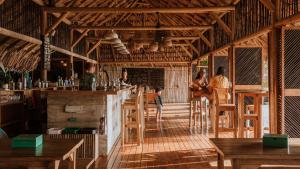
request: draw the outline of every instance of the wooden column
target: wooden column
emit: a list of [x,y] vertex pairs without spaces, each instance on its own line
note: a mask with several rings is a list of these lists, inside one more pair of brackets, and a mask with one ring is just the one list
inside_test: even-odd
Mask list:
[[[48,22],[47,21],[47,13],[46,11],[42,11],[41,22],[41,39],[44,41],[46,31]],[[44,55],[45,53],[43,45],[41,47],[41,55],[40,53],[41,59],[41,80],[43,81],[47,81],[47,69],[44,68]]]
[[[71,55],[70,55],[68,60],[67,75],[68,78],[72,78],[70,77],[74,78],[74,57]],[[70,34],[70,47],[71,45],[70,50],[72,52],[74,51],[74,47],[71,46],[72,42],[73,44],[74,36],[74,31],[75,30],[71,29]]]
[[280,11],[279,4],[279,0],[276,0],[275,9],[273,13],[272,11],[272,22],[273,28],[271,29],[273,30],[268,33],[268,66],[269,98],[269,112],[270,128],[270,132],[274,134],[281,133],[282,130],[281,117],[279,118],[277,117],[281,115],[281,113],[278,113],[278,105],[277,107],[278,102],[276,101],[280,101],[278,88],[279,88],[278,84],[281,82],[278,76],[279,72],[278,72],[280,64],[279,63],[278,57],[279,58],[280,47],[281,49],[280,43],[281,35],[280,37],[281,30],[275,27],[275,24],[278,19],[279,9]]
[[232,44],[231,45],[228,50],[229,72],[229,79],[232,84],[232,102],[234,105],[235,101],[235,49],[233,43],[233,42],[235,39],[235,11],[232,11],[231,14],[231,34],[230,39]]
[[[214,54],[212,53],[208,56],[209,66],[208,64],[209,68],[208,66],[209,72],[209,79],[214,76],[214,72],[215,74],[214,69],[215,65],[214,60]],[[209,32],[209,39],[211,44],[210,49],[212,52],[214,48],[214,29],[211,29]]]
[[229,80],[232,84],[232,103],[235,103],[235,49],[233,45],[231,45],[228,49],[228,60],[229,64],[228,62],[229,76]]

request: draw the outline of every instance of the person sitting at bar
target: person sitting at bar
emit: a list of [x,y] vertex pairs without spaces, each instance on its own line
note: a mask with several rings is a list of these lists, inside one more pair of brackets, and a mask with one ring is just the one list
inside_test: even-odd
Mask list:
[[80,81],[80,89],[83,90],[91,90],[92,88],[93,79],[95,79],[96,78],[95,73],[95,65],[91,63],[87,63],[85,67],[85,73]]
[[229,88],[229,81],[227,77],[225,75],[225,71],[224,67],[221,66],[219,67],[218,68],[215,76],[211,78],[209,83],[208,88],[209,92],[212,93],[214,88]]
[[[211,78],[209,84],[207,88],[210,94],[209,100],[210,98],[210,100],[214,98],[213,95],[213,90],[216,88],[229,88],[229,81],[227,77],[225,75],[225,71],[224,67],[221,66],[219,67],[218,68],[215,76]],[[230,98],[230,94],[228,92],[228,98]]]
[[162,94],[162,89],[160,88],[156,88],[155,90],[156,94],[155,101],[154,99],[157,108],[156,117],[157,121],[160,120],[161,122],[162,114],[163,102],[161,94]]
[[128,79],[128,74],[126,69],[123,69],[122,72],[122,77],[120,79],[120,85],[123,86],[128,86],[131,85],[127,82],[129,82]]
[[206,76],[206,71],[205,69],[201,69],[198,73],[195,80],[193,82],[192,87],[191,87],[194,92],[194,97],[205,96],[209,95],[209,93],[207,89],[208,82]]

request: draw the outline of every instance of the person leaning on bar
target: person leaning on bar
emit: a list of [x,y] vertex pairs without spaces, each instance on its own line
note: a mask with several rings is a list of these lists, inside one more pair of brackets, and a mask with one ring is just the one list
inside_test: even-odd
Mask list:
[[85,67],[85,73],[80,80],[80,90],[91,90],[92,85],[93,81],[93,78],[96,78],[95,73],[95,69],[96,69],[94,64],[90,63],[87,63]]

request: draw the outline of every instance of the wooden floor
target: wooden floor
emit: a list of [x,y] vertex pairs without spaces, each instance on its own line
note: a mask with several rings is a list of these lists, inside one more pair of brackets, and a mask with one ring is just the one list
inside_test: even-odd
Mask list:
[[[211,168],[208,161],[216,160],[216,153],[210,144],[208,138],[213,137],[213,134],[201,129],[193,129],[191,132],[188,126],[188,117],[171,117],[165,117],[159,124],[152,118],[146,123],[145,138],[143,145],[137,146],[134,144],[128,144],[118,152],[115,153],[119,154],[114,158],[112,158],[108,161],[100,160],[96,168],[147,168],[192,169],[209,169]],[[222,137],[233,137],[228,133],[220,136]]]

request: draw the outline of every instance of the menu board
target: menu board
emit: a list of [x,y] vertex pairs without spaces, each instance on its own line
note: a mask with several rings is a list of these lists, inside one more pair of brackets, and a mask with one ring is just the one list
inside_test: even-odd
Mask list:
[[126,68],[126,69],[128,73],[128,79],[130,84],[137,85],[148,86],[153,89],[160,88],[164,88],[164,77],[165,71],[164,73],[164,68]]

